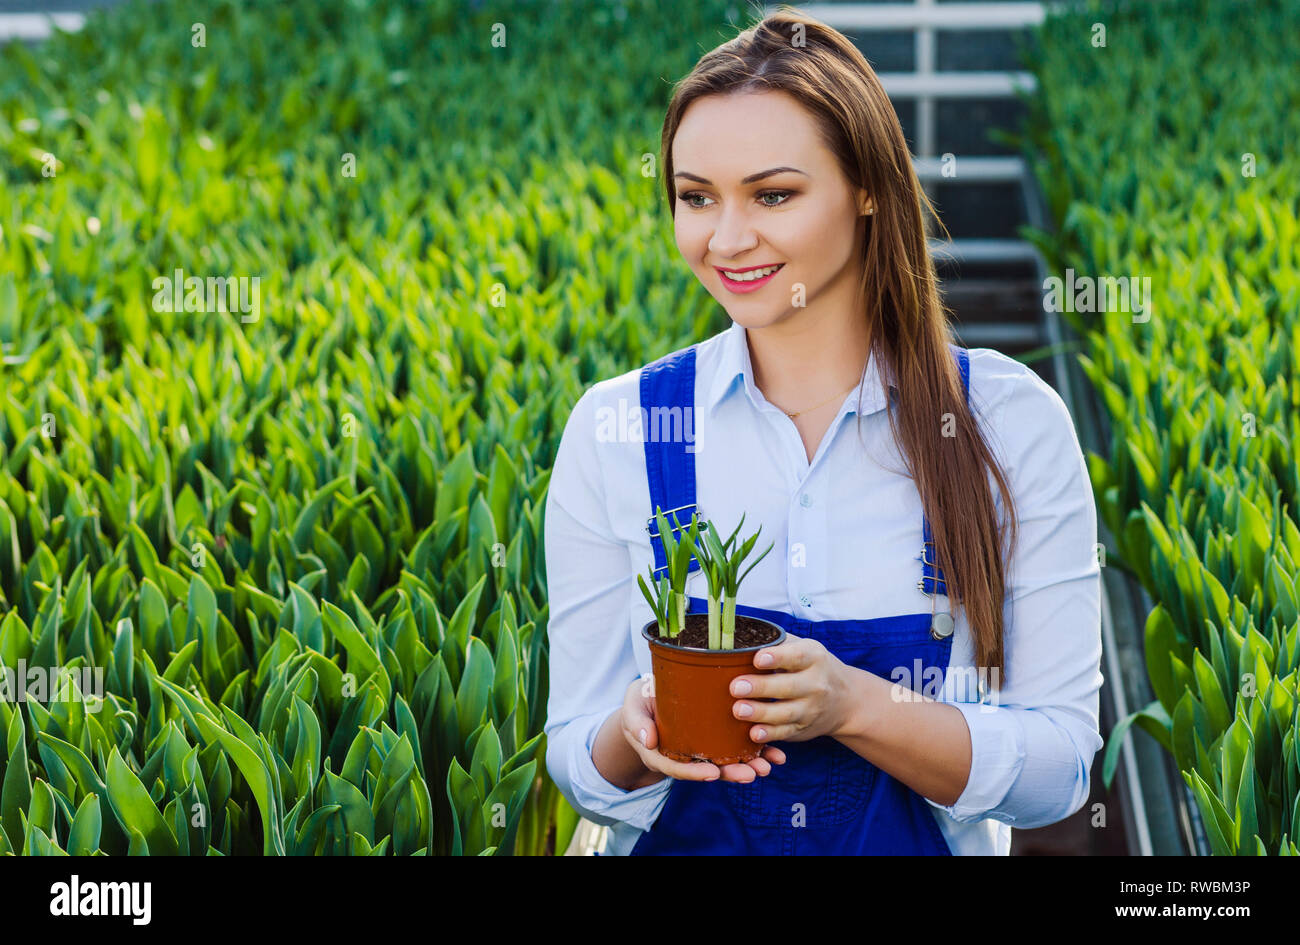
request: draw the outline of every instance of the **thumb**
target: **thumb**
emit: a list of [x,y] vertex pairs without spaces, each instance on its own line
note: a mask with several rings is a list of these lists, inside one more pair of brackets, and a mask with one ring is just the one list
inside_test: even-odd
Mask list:
[[641,745],[648,748],[653,748],[657,741],[657,733],[653,718],[643,705],[634,703],[629,709],[626,720],[628,729]]

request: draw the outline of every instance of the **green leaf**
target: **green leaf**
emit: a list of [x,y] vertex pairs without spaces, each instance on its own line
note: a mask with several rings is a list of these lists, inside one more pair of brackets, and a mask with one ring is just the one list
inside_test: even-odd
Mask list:
[[89,793],[83,799],[77,810],[70,829],[68,844],[68,853],[74,856],[92,855],[99,847],[101,828],[101,814],[98,794]]
[[1106,787],[1110,787],[1123,743],[1128,730],[1135,722],[1155,738],[1168,750],[1172,751],[1171,732],[1173,721],[1157,699],[1143,709],[1130,714],[1116,724],[1107,742],[1103,766],[1103,782]]
[[7,761],[4,773],[3,786],[0,790],[0,824],[7,835],[21,841],[25,834],[21,821],[21,812],[29,806],[32,794],[32,788],[28,772],[28,758],[26,748],[26,733],[21,706],[17,706],[12,714],[7,735]]
[[340,807],[343,816],[345,827],[348,836],[358,835],[366,839],[368,843],[374,840],[374,817],[373,812],[363,793],[353,783],[325,769],[322,781],[322,802]]
[[475,783],[479,794],[486,797],[499,779],[502,760],[502,751],[499,737],[493,725],[488,720],[475,746],[469,772]]
[[292,539],[294,547],[300,551],[309,550],[312,532],[318,520],[336,491],[351,480],[349,476],[340,476],[321,487],[303,509],[295,522]]
[[1172,741],[1175,759],[1181,770],[1187,771],[1198,768],[1195,740],[1199,734],[1206,741],[1201,733],[1208,732],[1209,723],[1204,709],[1189,688],[1185,688],[1183,695],[1176,707],[1173,717]]
[[0,278],[0,345],[16,345],[21,341],[22,314],[18,297],[15,273],[6,271]]
[[133,828],[127,828],[130,838],[128,852],[127,856],[147,856],[151,855],[149,847],[146,839],[140,831]]
[[466,846],[467,832],[461,826],[477,817],[481,822],[483,798],[478,794],[474,781],[454,757],[449,765],[447,791],[453,813],[453,833],[452,856],[460,856],[467,852],[474,853]]
[[[283,838],[280,832],[280,823],[272,786],[272,777],[259,753],[234,734],[222,727],[208,716],[197,716],[197,721],[206,738],[217,739],[229,754],[252,791],[262,817],[263,829],[263,855],[285,855]],[[224,713],[227,724],[237,725],[242,721],[229,710],[225,708]],[[243,727],[251,732],[245,722]]]
[[1227,703],[1218,677],[1213,667],[1200,651],[1196,650],[1193,656],[1193,671],[1198,691],[1205,708],[1212,740],[1228,728],[1232,720],[1232,715]]
[[468,645],[466,665],[456,695],[456,703],[460,729],[461,745],[486,717],[495,669],[492,656],[486,645],[477,637],[471,637]]
[[114,748],[110,753],[106,780],[110,805],[119,822],[135,844],[134,836],[137,831],[155,854],[176,856],[178,852],[176,841],[146,789]]
[[443,470],[442,478],[438,488],[435,503],[435,521],[442,522],[448,519],[454,510],[468,508],[468,499],[477,476],[470,445],[465,443]]
[[378,676],[380,692],[391,692],[392,683],[376,652],[347,614],[326,600],[322,607],[322,617],[325,627],[348,653],[348,670],[356,674],[356,686],[359,693],[365,681],[373,675]]
[[1235,832],[1232,819],[1215,793],[1196,771],[1184,771],[1183,776],[1195,795],[1205,829],[1214,855],[1221,856],[1232,855],[1236,852],[1235,839]]
[[1145,626],[1145,653],[1148,673],[1155,695],[1168,715],[1172,716],[1181,688],[1175,688],[1175,680],[1169,657],[1174,654],[1176,643],[1176,633],[1172,619],[1162,604],[1157,604],[1148,616]]

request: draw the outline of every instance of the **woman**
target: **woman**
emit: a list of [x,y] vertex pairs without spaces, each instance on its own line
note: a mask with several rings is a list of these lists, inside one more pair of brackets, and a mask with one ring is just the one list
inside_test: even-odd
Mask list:
[[[896,115],[870,66],[845,36],[798,12],[780,11],[705,56],[674,92],[662,135],[665,183],[680,253],[734,322],[729,330],[587,390],[572,411],[555,462],[545,513],[551,681],[546,728],[548,769],[564,795],[588,820],[612,826],[609,854],[1008,854],[1011,828],[1052,824],[1079,809],[1088,796],[1090,763],[1099,746],[1100,630],[1095,508],[1084,460],[1067,410],[1058,395],[1025,366],[993,350],[952,346],[926,243],[920,190]],[[634,579],[655,556],[646,524],[656,506],[711,520],[727,535],[741,518],[777,545],[742,585],[739,612],[780,622],[790,638],[755,654],[755,673],[733,680],[734,711],[764,750],[748,764],[679,763],[659,754],[642,627],[653,618]],[[687,584],[692,613],[705,610],[703,575],[694,570]],[[668,416],[685,420],[667,431],[657,422]]]

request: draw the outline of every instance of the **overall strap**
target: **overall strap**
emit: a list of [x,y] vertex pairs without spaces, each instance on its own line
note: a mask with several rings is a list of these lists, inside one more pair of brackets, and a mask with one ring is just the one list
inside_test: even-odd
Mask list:
[[[923,576],[917,587],[927,594],[942,594],[947,596],[947,589],[942,570],[937,563],[937,555],[930,554],[934,543],[928,519],[923,516],[923,548],[921,557],[923,564]],[[969,358],[967,349],[958,347],[957,353],[963,388],[967,404],[969,404]]]
[[[694,429],[696,345],[692,345],[657,360],[644,367],[640,376],[640,394],[645,460],[651,505],[646,527],[654,554],[655,580],[666,574],[667,559],[654,516],[656,507],[662,510],[673,532],[678,532],[671,513],[675,512],[682,528],[689,527],[693,511],[704,517],[696,503],[696,476],[694,446],[686,441],[685,429]],[[692,556],[688,571],[699,571],[699,562]]]

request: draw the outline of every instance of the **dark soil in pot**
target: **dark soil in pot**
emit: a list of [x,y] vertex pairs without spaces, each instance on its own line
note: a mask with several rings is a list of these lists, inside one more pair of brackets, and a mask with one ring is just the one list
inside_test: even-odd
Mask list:
[[[779,628],[768,622],[740,615],[735,617],[734,650],[758,646],[764,646],[774,643],[780,634]],[[691,648],[708,649],[708,614],[688,614],[683,628],[677,639],[655,636],[657,641],[665,645]]]

